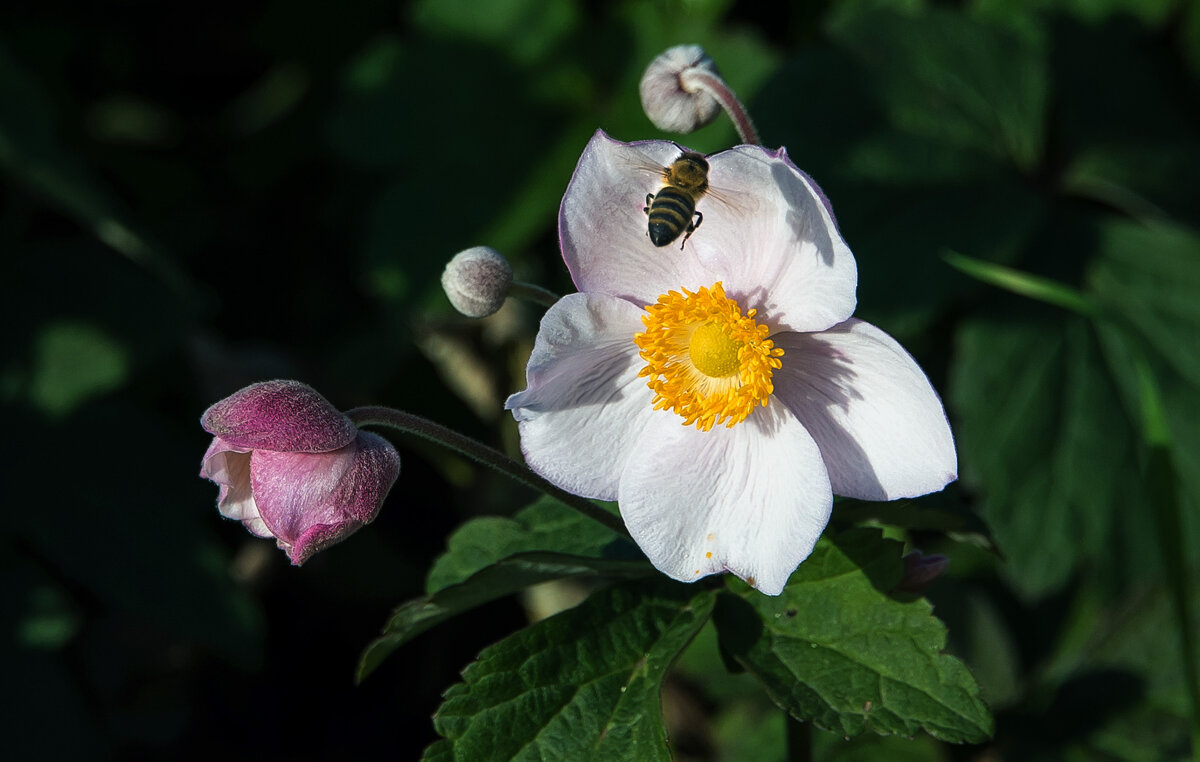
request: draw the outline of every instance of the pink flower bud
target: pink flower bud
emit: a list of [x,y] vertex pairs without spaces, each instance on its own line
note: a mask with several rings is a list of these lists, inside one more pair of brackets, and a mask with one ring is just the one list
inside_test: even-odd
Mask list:
[[281,380],[253,384],[208,408],[200,422],[214,438],[203,458],[200,475],[219,484],[218,509],[225,517],[241,521],[250,532],[261,537],[273,537],[297,566],[317,552],[340,541],[374,519],[400,470],[399,454],[388,441],[372,433],[363,432],[311,387],[295,381]]
[[656,127],[665,131],[687,134],[712,122],[721,111],[721,105],[706,88],[698,86],[692,79],[691,73],[702,72],[719,81],[720,75],[714,62],[699,45],[680,45],[669,49],[655,58],[644,73],[639,87],[642,105],[647,116]]
[[461,313],[469,317],[480,318],[493,314],[503,305],[512,285],[512,270],[506,259],[494,249],[484,246],[478,246],[463,251],[454,256],[447,265],[442,276],[443,287],[453,306]]

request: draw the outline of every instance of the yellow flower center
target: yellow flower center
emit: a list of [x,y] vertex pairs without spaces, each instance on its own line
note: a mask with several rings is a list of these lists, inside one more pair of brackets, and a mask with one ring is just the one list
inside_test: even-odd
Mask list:
[[743,315],[739,305],[725,294],[720,281],[711,287],[662,295],[655,304],[646,306],[647,314],[642,319],[646,329],[633,337],[646,364],[638,375],[648,377],[648,386],[655,392],[654,409],[671,409],[684,418],[683,425],[694,425],[707,432],[718,422],[730,427],[744,420],[755,407],[766,405],[773,390],[772,371],[780,368],[783,351],[767,339],[768,327],[755,322],[753,308]]

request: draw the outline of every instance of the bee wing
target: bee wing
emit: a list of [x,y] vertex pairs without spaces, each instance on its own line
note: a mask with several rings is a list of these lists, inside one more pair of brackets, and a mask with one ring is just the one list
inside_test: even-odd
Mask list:
[[[666,183],[667,168],[684,153],[685,149],[674,143],[663,141],[645,141],[628,144],[633,150],[620,154],[621,159],[629,169],[646,175],[646,193],[657,193]],[[719,185],[712,185],[711,180],[708,189],[697,202],[697,208],[702,211],[713,202],[741,215],[746,215],[751,211],[745,200],[739,200],[740,196],[736,191],[722,189]]]
[[742,201],[738,200],[737,194],[730,191],[723,190],[719,187],[713,186],[710,182],[710,185],[704,196],[697,204],[698,208],[703,203],[705,199],[711,199],[726,208],[740,213],[744,213],[748,211],[746,204]]
[[671,164],[680,154],[682,150],[673,144],[660,141],[648,141],[640,143],[633,143],[629,146],[633,151],[625,152],[619,155],[621,159],[630,170],[647,175],[647,182],[648,192],[653,192],[663,185],[667,166]]

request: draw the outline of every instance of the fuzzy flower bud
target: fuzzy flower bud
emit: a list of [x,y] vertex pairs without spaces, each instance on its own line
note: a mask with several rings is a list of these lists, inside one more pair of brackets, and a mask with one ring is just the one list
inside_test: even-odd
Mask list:
[[720,74],[713,60],[697,45],[680,45],[669,49],[654,59],[647,68],[640,83],[641,102],[646,115],[655,126],[665,131],[680,133],[689,133],[712,122],[721,111],[721,104],[704,88],[697,85],[692,75],[699,70],[719,80]]
[[295,381],[278,380],[253,384],[212,405],[202,416],[201,424],[214,438],[203,458],[200,476],[219,484],[218,509],[224,517],[240,521],[253,535],[274,538],[296,566],[301,564],[317,552],[340,541],[373,520],[400,471],[399,455],[388,441],[372,433],[363,432],[311,387]]
[[449,261],[442,275],[442,285],[452,305],[461,313],[469,317],[480,318],[493,314],[503,305],[512,285],[512,270],[506,259],[494,249],[484,246],[478,246],[460,252]]

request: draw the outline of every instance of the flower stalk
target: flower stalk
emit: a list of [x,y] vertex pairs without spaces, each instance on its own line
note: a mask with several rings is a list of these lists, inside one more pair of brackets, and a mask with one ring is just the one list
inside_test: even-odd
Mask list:
[[541,286],[521,281],[513,281],[509,294],[513,297],[525,299],[548,308],[553,306],[561,297],[557,294]]
[[363,406],[346,411],[346,415],[357,426],[384,426],[432,441],[502,473],[527,486],[545,493],[623,536],[629,535],[620,518],[612,514],[588,500],[566,492],[535,473],[525,465],[482,443],[435,422],[410,413],[382,406]]
[[732,121],[743,144],[761,145],[761,141],[747,110],[724,80],[718,75],[707,69],[697,67],[686,70],[679,76],[682,84],[688,91],[703,91],[715,99]]

